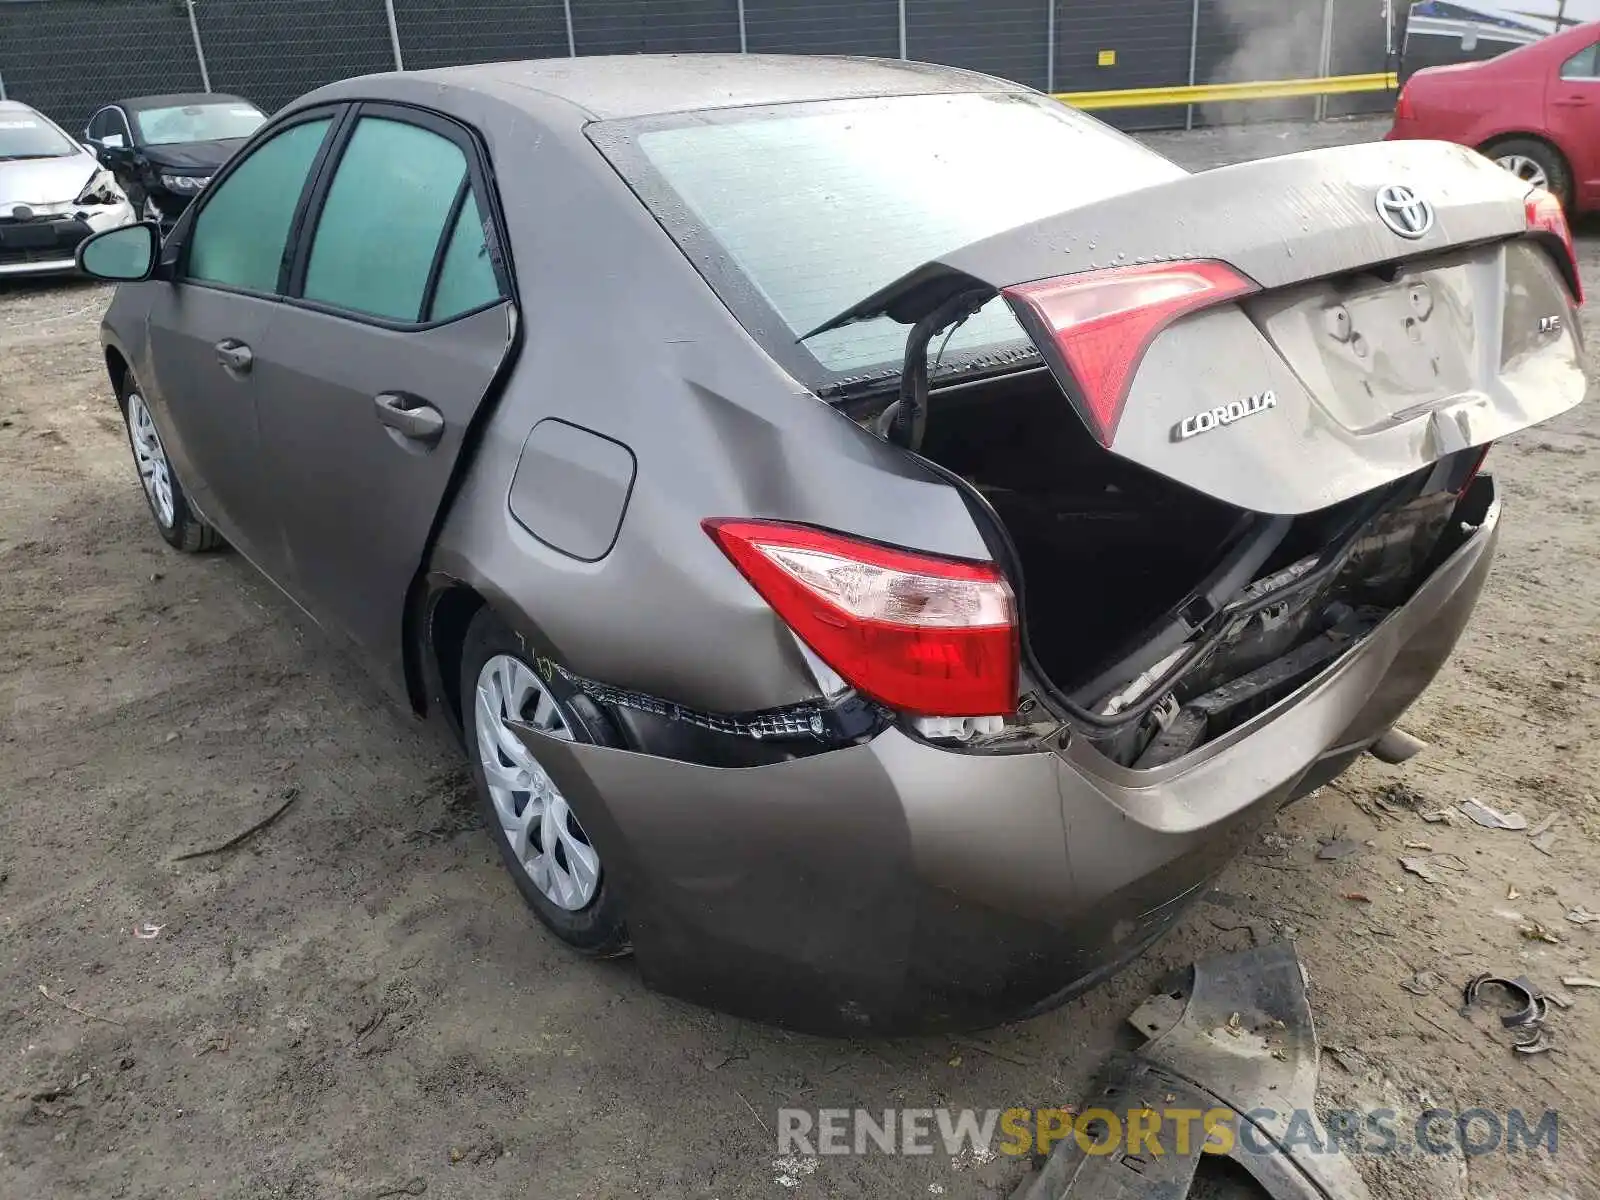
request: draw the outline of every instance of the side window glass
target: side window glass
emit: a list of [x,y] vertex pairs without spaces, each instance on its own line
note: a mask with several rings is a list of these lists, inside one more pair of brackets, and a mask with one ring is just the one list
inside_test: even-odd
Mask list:
[[116,110],[108,108],[97,113],[90,123],[87,131],[90,137],[108,146],[119,148],[126,146],[126,140],[122,133],[122,125]]
[[500,291],[490,256],[484,221],[474,195],[469,190],[450,235],[428,315],[429,320],[446,320],[499,299]]
[[1597,52],[1600,52],[1600,44],[1593,44],[1567,60],[1561,68],[1560,77],[1566,80],[1591,80],[1597,77]]
[[314,159],[331,124],[330,117],[292,126],[258,146],[208,197],[195,222],[188,252],[187,277],[256,292],[275,293],[277,288],[280,266],[294,214]]
[[464,152],[450,139],[412,124],[370,116],[359,121],[343,153],[319,219],[306,270],[303,297],[348,310],[411,323],[419,319],[432,265],[456,196],[468,170]]

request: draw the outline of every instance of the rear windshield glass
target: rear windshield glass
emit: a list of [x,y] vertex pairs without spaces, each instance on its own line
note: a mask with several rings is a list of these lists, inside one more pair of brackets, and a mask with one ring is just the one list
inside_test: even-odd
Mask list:
[[[1092,201],[1182,175],[1182,168],[1049,98],[1026,94],[962,93],[832,102],[700,113],[593,127],[592,135],[747,327],[778,359],[816,385],[899,369],[907,328],[884,318],[817,335],[796,352],[796,339],[914,267],[975,240]],[[998,299],[933,348],[946,365],[1023,341],[1023,333]]]
[[0,161],[60,157],[76,154],[82,149],[57,129],[54,125],[33,113],[0,109]]
[[248,138],[265,120],[264,114],[247,103],[233,101],[224,103],[163,107],[134,111],[133,117],[139,133],[139,141],[147,145],[164,145]]

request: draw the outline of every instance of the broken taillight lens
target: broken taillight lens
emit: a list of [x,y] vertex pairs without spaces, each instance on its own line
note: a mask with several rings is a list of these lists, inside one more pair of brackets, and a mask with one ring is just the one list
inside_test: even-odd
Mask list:
[[1103,446],[1111,446],[1134,373],[1147,348],[1161,331],[1187,313],[1235,299],[1258,289],[1254,283],[1226,264],[1214,261],[1193,261],[1109,269],[1008,287],[1001,290],[1018,317],[1036,338],[1048,358],[1052,351],[1061,361],[1052,365],[1067,370],[1081,393],[1080,411]]
[[1529,231],[1553,235],[1562,245],[1566,254],[1570,281],[1576,299],[1580,304],[1585,301],[1573,238],[1560,200],[1552,193],[1540,187],[1530,192],[1525,201],[1526,224]]
[[979,716],[1011,713],[1018,702],[1019,643],[1014,594],[994,564],[944,558],[892,548],[812,527],[760,520],[705,520],[703,527],[779,617],[832,669],[858,691],[894,709],[919,715]]

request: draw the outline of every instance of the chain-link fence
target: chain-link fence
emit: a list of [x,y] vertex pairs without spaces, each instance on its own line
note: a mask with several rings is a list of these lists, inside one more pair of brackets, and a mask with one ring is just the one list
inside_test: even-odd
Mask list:
[[[973,68],[1056,93],[1387,72],[1391,3],[1375,0],[1050,0],[0,0],[0,93],[33,104],[73,130],[109,99],[141,94],[213,90],[243,95],[269,111],[326,82],[363,73],[532,57],[676,51],[843,53],[908,58]],[[1393,98],[1380,93],[1247,104],[1109,109],[1096,114],[1129,128],[1252,118],[1382,110]]]

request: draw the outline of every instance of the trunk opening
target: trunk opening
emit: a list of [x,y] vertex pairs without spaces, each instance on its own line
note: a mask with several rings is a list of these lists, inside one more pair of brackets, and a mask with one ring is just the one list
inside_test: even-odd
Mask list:
[[1408,597],[1464,535],[1462,489],[1483,457],[1481,447],[1448,456],[1426,469],[1327,508],[1291,518],[1255,513],[1223,503],[1119,457],[1097,443],[1047,372],[1029,371],[933,392],[921,456],[959,477],[986,502],[1012,545],[1029,666],[1084,734],[1114,761],[1143,768],[1170,762],[1259,713],[1338,659]]

